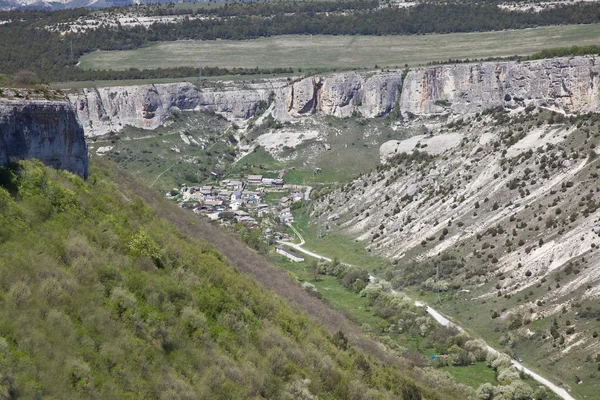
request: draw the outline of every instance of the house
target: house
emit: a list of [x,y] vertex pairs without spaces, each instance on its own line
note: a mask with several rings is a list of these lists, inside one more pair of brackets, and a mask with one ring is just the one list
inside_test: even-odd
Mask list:
[[274,179],[272,178],[263,178],[261,182],[262,185],[265,186],[271,186],[273,183]]
[[206,200],[204,203],[203,208],[207,210],[217,210],[217,208],[222,207],[223,203],[223,201],[219,200]]
[[199,193],[200,193],[205,196],[207,196],[211,195],[213,190],[213,186],[203,186],[199,188]]
[[253,218],[249,216],[246,216],[238,218],[238,222],[242,224],[251,228],[256,226],[258,225],[256,220]]
[[303,257],[292,251],[282,247],[277,247],[276,250],[277,253],[282,255],[294,262],[300,262],[304,261],[304,257]]
[[285,184],[284,183],[283,179],[273,179],[272,183],[271,184],[272,187],[281,187]]
[[294,203],[300,201],[302,201],[303,197],[303,194],[300,192],[294,192],[290,195],[292,199],[293,204]]
[[226,185],[227,189],[237,191],[242,190],[244,187],[243,181],[231,180],[226,183]]
[[263,179],[262,175],[249,175],[247,180],[248,182],[248,184],[257,185],[261,184]]
[[283,196],[285,197],[281,197],[279,201],[279,205],[283,207],[288,207],[289,205],[290,200],[289,197]]
[[231,202],[240,201],[242,196],[240,195],[242,194],[238,191],[236,191],[231,194],[230,199]]
[[260,200],[260,198],[261,194],[259,192],[251,191],[246,191],[243,193],[243,197],[246,201],[251,202],[256,202]]
[[282,223],[290,223],[294,222],[294,218],[290,210],[290,208],[284,208],[284,209],[280,211],[279,218]]

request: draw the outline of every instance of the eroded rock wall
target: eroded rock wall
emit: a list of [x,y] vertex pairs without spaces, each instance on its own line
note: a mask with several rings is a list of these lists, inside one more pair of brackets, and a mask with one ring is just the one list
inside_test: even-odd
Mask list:
[[231,120],[251,118],[268,103],[273,102],[270,112],[276,120],[287,121],[309,115],[347,117],[357,113],[368,118],[384,116],[397,106],[404,116],[430,116],[444,115],[459,116],[478,112],[497,106],[516,108],[529,105],[544,106],[568,113],[577,113],[600,110],[599,78],[600,68],[593,57],[577,57],[523,62],[497,62],[451,65],[412,69],[402,82],[403,70],[363,73],[349,72],[309,77],[291,82],[281,79],[243,86],[230,82],[224,82],[217,88],[199,88],[190,83],[163,84],[86,89],[81,93],[69,96],[88,136],[96,136],[119,130],[126,125],[153,130],[166,119],[173,108],[184,110],[211,110]]
[[228,90],[200,89],[190,83],[166,84],[112,87],[84,89],[82,93],[70,95],[70,99],[77,111],[78,116],[84,127],[87,136],[96,136],[103,135],[112,131],[116,132],[122,129],[125,124],[145,129],[155,129],[166,119],[174,108],[181,110],[203,110],[216,112],[230,119],[247,119],[254,115],[263,102],[267,102],[270,92],[269,88],[254,88],[243,90]]
[[0,99],[0,165],[6,165],[10,159],[26,159],[35,158],[54,168],[67,170],[77,174],[86,179],[88,174],[88,154],[83,129],[77,118],[72,105],[66,101],[26,100],[22,99]]
[[411,70],[406,76],[400,102],[401,112],[419,115],[427,115],[447,113],[458,115],[479,112],[491,107],[501,106],[514,107],[530,105],[545,106],[569,113],[579,113],[599,110],[600,102],[598,87],[600,68],[592,57],[576,57],[574,58],[562,58],[524,62],[507,62],[448,65]]

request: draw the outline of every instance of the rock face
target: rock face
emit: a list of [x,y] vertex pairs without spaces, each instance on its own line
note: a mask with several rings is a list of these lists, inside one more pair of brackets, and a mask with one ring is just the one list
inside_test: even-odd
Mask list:
[[261,105],[268,100],[270,88],[262,88],[246,90],[202,90],[189,83],[144,85],[136,86],[108,87],[93,89],[84,89],[83,93],[75,95],[70,95],[70,100],[75,107],[79,118],[82,122],[87,136],[94,136],[103,135],[109,132],[121,130],[123,126],[128,125],[146,129],[155,129],[167,118],[173,109],[186,110],[203,110],[216,112],[230,119],[247,119],[254,115]]
[[546,106],[569,113],[577,113],[600,110],[600,93],[598,89],[600,68],[593,58],[583,57],[561,58],[518,63],[508,62],[451,65],[411,70],[406,77],[400,103],[402,112],[418,115],[426,115],[447,113],[458,114],[476,113],[490,107],[501,106],[514,107],[532,104],[539,106]]
[[83,129],[78,120],[71,104],[66,101],[33,100],[11,99],[0,99],[0,165],[6,165],[11,158],[22,159],[36,158],[49,166],[59,169],[64,169],[77,174],[86,179],[88,175],[88,154]]
[[291,83],[284,80],[273,80],[241,87],[232,82],[225,82],[222,89],[199,88],[189,83],[165,84],[85,89],[82,93],[70,95],[70,100],[74,104],[87,136],[96,136],[119,130],[126,125],[153,130],[162,123],[174,108],[181,110],[210,110],[230,119],[249,119],[271,102],[270,114],[277,120],[287,121],[309,115],[329,115],[343,118],[357,113],[368,118],[384,116],[398,106],[403,115],[427,116],[472,114],[496,106],[515,108],[529,105],[544,106],[568,113],[577,113],[600,110],[600,66],[590,57],[577,57],[523,62],[496,62],[439,66],[410,70],[402,82],[403,71],[364,73],[351,72],[309,77]]
[[291,84],[286,81],[274,81],[246,88],[237,87],[233,84],[221,90],[198,88],[190,83],[162,84],[84,89],[82,93],[69,96],[84,127],[87,136],[97,136],[122,129],[125,124],[145,129],[154,129],[166,119],[173,109],[213,111],[231,120],[238,119],[247,119],[253,116],[271,100],[275,101],[273,116],[279,120],[288,120],[305,115],[318,114],[346,117],[358,111],[367,117],[375,117],[384,115],[392,109],[397,98],[401,75],[397,73],[377,74],[371,77],[364,77],[356,73],[344,73],[323,77],[310,77]]

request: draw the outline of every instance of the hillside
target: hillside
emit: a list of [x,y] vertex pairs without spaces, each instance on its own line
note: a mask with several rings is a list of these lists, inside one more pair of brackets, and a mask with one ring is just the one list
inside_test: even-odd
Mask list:
[[[344,318],[328,309],[236,240],[173,207],[111,166],[92,163],[88,183],[69,173],[49,169],[36,162],[22,162],[0,170],[0,284],[3,290],[0,299],[0,393],[3,398],[211,398],[376,398],[433,399],[462,398],[448,383],[387,353],[364,338]],[[296,297],[292,308],[274,294],[261,288],[250,275],[268,273],[272,283],[280,282],[289,296]],[[229,260],[199,237],[209,232],[229,256]],[[315,319],[330,322],[330,332],[315,324]],[[149,205],[142,199],[145,195],[152,201]],[[363,353],[368,346],[372,347],[369,355]],[[313,315],[310,319],[300,308]]]
[[530,365],[550,373],[552,377],[580,396],[592,396],[598,389],[596,354],[600,353],[597,299],[600,292],[600,268],[596,256],[600,243],[598,236],[598,158],[599,116],[594,113],[567,115],[542,108],[505,106],[489,109],[457,119],[432,125],[429,133],[402,140],[391,140],[380,148],[382,165],[320,199],[312,212],[314,219],[320,212],[324,218],[335,216],[340,219],[327,225],[331,233],[344,234],[363,243],[372,253],[390,259],[393,264],[376,272],[389,280],[396,289],[418,292],[467,327],[512,354],[519,354]]

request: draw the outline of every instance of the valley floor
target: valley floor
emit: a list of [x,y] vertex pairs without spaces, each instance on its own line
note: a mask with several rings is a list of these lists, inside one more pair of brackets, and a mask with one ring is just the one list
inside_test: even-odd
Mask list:
[[[513,359],[512,364],[538,382],[546,386],[559,397],[564,400],[576,400],[565,389],[556,385],[541,375],[528,368],[521,363]],[[300,240],[298,244],[286,242],[280,242],[280,243],[290,247],[297,251],[319,260],[332,261],[332,259],[326,256],[312,252],[303,247],[305,244],[305,240],[293,225],[289,224],[289,226],[294,232]],[[433,317],[439,324],[449,327],[456,327],[460,330],[463,330],[459,325],[449,319],[439,312],[422,301],[416,299],[415,305],[426,308],[427,313]],[[500,353],[496,349],[488,345],[487,346],[489,351],[493,353]]]

